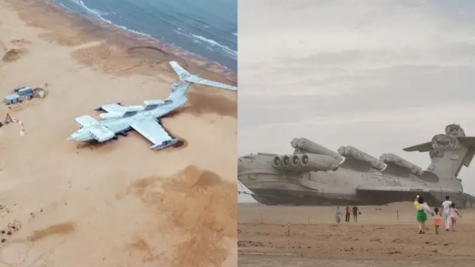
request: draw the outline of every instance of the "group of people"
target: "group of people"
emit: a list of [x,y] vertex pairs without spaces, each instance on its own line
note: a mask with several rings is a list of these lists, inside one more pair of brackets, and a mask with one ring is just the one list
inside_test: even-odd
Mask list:
[[439,232],[439,228],[441,223],[441,216],[445,216],[444,220],[446,231],[455,231],[456,220],[457,216],[462,218],[455,206],[455,204],[451,201],[449,196],[446,196],[446,200],[442,204],[441,210],[437,207],[434,208],[434,211],[432,211],[422,196],[417,196],[415,202],[414,200],[414,205],[417,211],[416,216],[419,226],[419,234],[425,234],[425,223],[427,220],[427,213],[431,214],[434,218],[434,223],[436,234],[440,233]]
[[[425,229],[427,229],[425,224],[427,220],[427,214],[431,214],[434,218],[435,233],[438,234],[442,215],[444,218],[444,222],[446,231],[455,231],[455,227],[457,220],[457,216],[461,218],[462,217],[456,208],[454,203],[451,201],[449,196],[446,196],[446,200],[442,204],[441,209],[435,207],[433,211],[425,201],[423,197],[418,195],[414,201],[414,205],[417,211],[416,216],[419,226],[419,234],[425,234]],[[357,215],[361,213],[356,205],[351,209],[348,205],[345,209],[345,222],[350,222],[351,213],[353,217],[354,222],[357,222]],[[342,215],[342,213],[338,206],[335,217],[337,224],[340,224]]]
[[[361,214],[358,207],[357,206],[353,206],[353,208],[351,208],[348,206],[346,206],[345,211],[345,222],[350,222],[351,213],[353,213],[353,221],[356,222],[357,222],[357,218],[358,214]],[[337,211],[335,215],[336,222],[339,224],[341,221],[342,213],[339,208],[340,207],[337,207]]]

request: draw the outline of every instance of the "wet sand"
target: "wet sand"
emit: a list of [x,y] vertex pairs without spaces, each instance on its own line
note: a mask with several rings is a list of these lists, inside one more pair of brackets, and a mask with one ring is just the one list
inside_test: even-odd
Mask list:
[[239,266],[300,266],[377,266],[446,266],[450,263],[459,266],[472,266],[475,259],[473,251],[475,240],[473,236],[475,229],[475,209],[463,210],[455,232],[441,231],[437,236],[430,214],[427,225],[428,229],[424,235],[419,235],[412,203],[397,203],[386,206],[360,206],[361,215],[355,223],[352,217],[350,223],[343,221],[337,226],[334,217],[336,207],[305,207],[263,206],[252,204],[239,204],[239,245]]
[[26,135],[20,136],[20,124],[10,124],[0,127],[0,226],[2,242],[0,246],[0,266],[207,266],[236,266],[237,234],[235,220],[237,210],[236,201],[236,169],[235,165],[237,124],[237,93],[208,87],[193,85],[189,92],[189,104],[160,121],[166,130],[185,141],[185,146],[157,151],[149,150],[151,144],[143,137],[133,131],[126,137],[97,146],[83,146],[65,139],[78,128],[73,119],[82,115],[99,115],[93,109],[102,104],[120,102],[125,105],[142,105],[145,99],[165,99],[169,93],[171,84],[177,77],[167,63],[174,59],[190,71],[209,79],[236,85],[235,75],[195,56],[143,37],[125,32],[117,28],[68,13],[39,1],[26,0],[22,1],[0,0],[0,97],[10,94],[13,89],[25,85],[44,88],[48,95],[43,99],[25,100],[22,104],[11,106],[0,103],[0,121],[7,113],[24,123]]

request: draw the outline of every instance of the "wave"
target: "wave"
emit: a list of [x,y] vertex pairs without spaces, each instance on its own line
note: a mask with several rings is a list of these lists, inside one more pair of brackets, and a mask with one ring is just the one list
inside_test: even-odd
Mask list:
[[[209,29],[206,37],[194,31],[195,27],[184,21],[184,29],[178,27],[173,21],[177,19],[171,15],[161,13],[154,18],[164,20],[167,24],[163,32],[157,32],[157,35],[164,36],[168,39],[167,43],[177,48],[186,49],[209,59],[225,68],[235,68],[234,64],[237,59],[237,50],[229,47],[221,43],[221,39],[214,38],[213,31]],[[88,0],[51,0],[61,5],[64,8],[69,10],[87,14],[105,23],[129,32],[159,41],[165,41],[156,38],[155,34],[150,34],[130,29],[122,25],[127,25],[125,20],[130,16],[123,17],[117,16],[113,7],[99,8],[107,11],[100,10],[95,6],[90,8]],[[233,44],[238,33],[235,29],[224,34],[227,38],[229,38]],[[179,36],[172,37],[175,33],[184,36],[186,40],[182,38],[175,39]],[[136,20],[137,9],[132,14]],[[121,25],[112,21],[120,21]],[[143,27],[144,31],[148,27]],[[187,29],[189,26],[193,30]],[[231,33],[234,37],[230,37]],[[134,25],[139,22],[131,24]],[[174,42],[174,38],[177,43]]]
[[225,55],[235,60],[237,60],[237,51],[235,51],[227,46],[221,44],[214,40],[198,35],[190,33],[186,33],[185,31],[180,28],[179,28],[173,32],[175,32],[175,33],[189,37],[196,39],[194,40],[196,41],[206,45],[208,45],[207,49],[217,48],[221,50],[221,51],[225,53]]
[[[152,38],[152,36],[148,34],[130,29],[122,25],[115,24],[111,21],[103,17],[103,16],[112,15],[110,13],[90,8],[81,0],[69,0],[79,6],[88,13],[93,15],[102,21],[108,24],[113,25],[122,29],[133,33],[151,38]],[[116,13],[112,13],[113,14],[115,14]]]
[[[81,6],[82,7],[86,10],[92,14],[96,15],[96,16],[100,17],[104,16],[109,15],[109,13],[94,9],[90,8],[84,4],[85,3],[81,0],[78,1]],[[75,2],[78,2],[76,1],[72,0]]]

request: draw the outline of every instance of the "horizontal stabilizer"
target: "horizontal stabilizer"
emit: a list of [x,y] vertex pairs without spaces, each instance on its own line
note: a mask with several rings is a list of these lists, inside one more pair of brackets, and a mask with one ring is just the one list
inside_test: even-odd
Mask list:
[[187,81],[200,84],[209,86],[214,87],[220,88],[228,90],[236,91],[237,89],[237,87],[231,86],[226,84],[208,80],[195,76],[191,76],[185,81]]
[[172,61],[168,63],[170,64],[170,65],[176,73],[180,78],[180,79],[184,80],[185,79],[189,76],[191,76],[191,74],[183,68],[175,61]]
[[428,152],[432,150],[433,150],[432,143],[433,142],[427,142],[425,143],[424,143],[409,147],[403,149],[404,151],[409,152],[417,151],[420,152]]
[[457,140],[463,145],[467,147],[475,147],[475,137],[457,137]]
[[144,103],[146,106],[159,106],[164,104],[165,102],[166,101],[161,99],[157,99],[155,100],[145,100]]
[[170,65],[176,73],[179,76],[180,80],[189,82],[194,83],[210,86],[224,89],[236,91],[238,87],[231,86],[226,84],[213,81],[204,79],[197,76],[191,74],[183,68],[176,62],[172,61],[168,63],[170,64]]

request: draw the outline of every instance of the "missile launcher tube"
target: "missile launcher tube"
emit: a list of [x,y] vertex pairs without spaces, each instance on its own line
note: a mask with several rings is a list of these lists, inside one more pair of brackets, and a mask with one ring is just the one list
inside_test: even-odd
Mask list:
[[371,156],[366,153],[351,146],[343,146],[338,149],[338,153],[343,156],[346,157],[354,158],[354,159],[366,162],[370,162],[373,168],[377,169],[378,170],[382,170],[386,167],[383,161]]
[[274,157],[272,166],[280,170],[296,172],[308,172],[325,171],[336,170],[339,166],[339,162],[335,159],[331,157],[323,155],[305,154],[297,154],[293,155],[288,155],[278,156]]
[[316,143],[313,142],[305,138],[294,138],[291,142],[291,146],[294,148],[298,148],[307,152],[314,154],[322,155],[331,157],[335,159],[340,163],[343,159],[341,155]]
[[422,168],[407,161],[408,160],[403,159],[398,156],[391,153],[387,153],[389,154],[383,154],[380,156],[380,160],[387,164],[390,163],[400,167],[406,168],[410,170],[415,175],[421,175],[423,172]]

